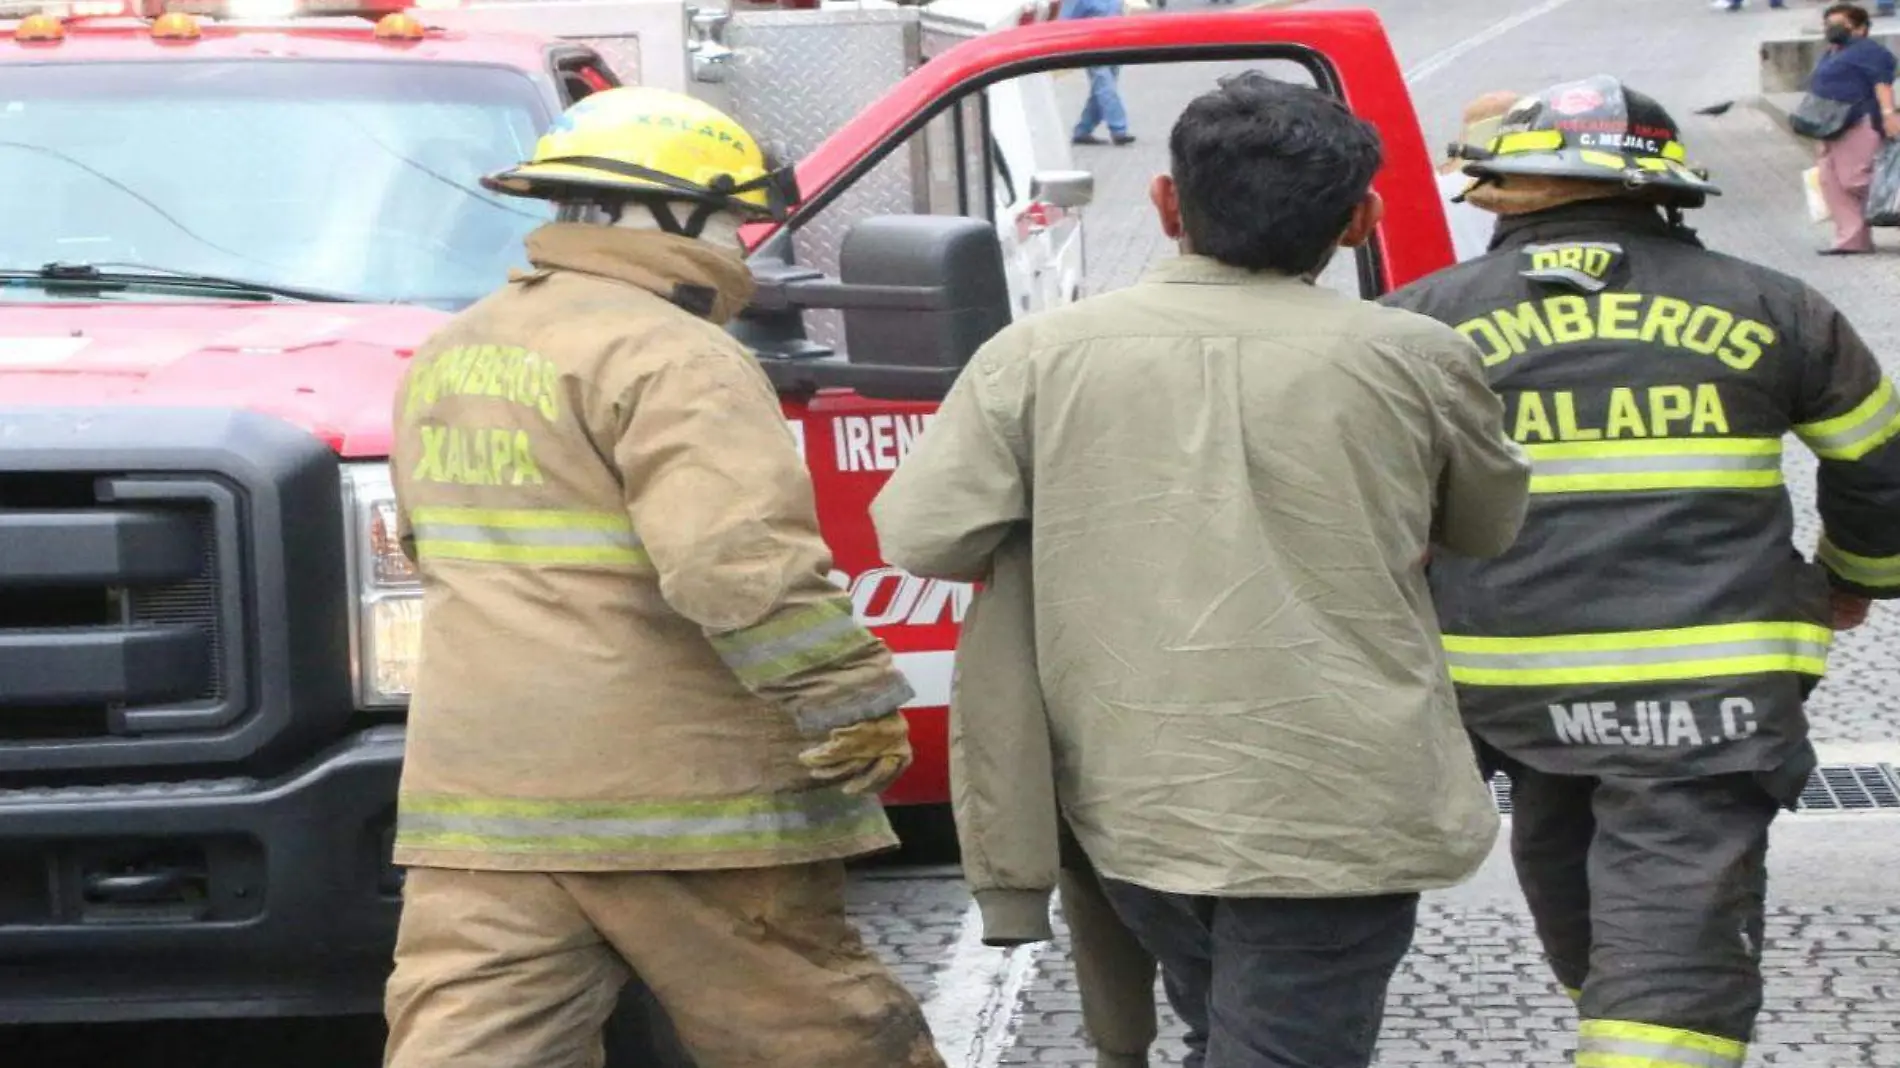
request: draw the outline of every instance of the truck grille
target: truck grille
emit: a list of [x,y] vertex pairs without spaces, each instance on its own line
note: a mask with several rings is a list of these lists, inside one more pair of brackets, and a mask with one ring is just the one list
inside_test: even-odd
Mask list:
[[10,407],[0,402],[0,787],[87,785],[274,772],[333,742],[351,722],[350,612],[339,460],[324,440],[293,424],[264,414],[221,408]]
[[227,646],[238,602],[222,595],[237,582],[226,566],[238,559],[236,498],[214,481],[185,477],[0,472],[0,741],[58,742],[189,729],[219,717],[237,687]]

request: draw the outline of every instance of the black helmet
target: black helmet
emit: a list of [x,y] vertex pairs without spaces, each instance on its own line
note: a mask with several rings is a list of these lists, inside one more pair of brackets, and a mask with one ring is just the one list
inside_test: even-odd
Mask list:
[[1543,176],[1616,183],[1666,205],[1690,208],[1701,206],[1708,195],[1720,195],[1703,170],[1688,166],[1675,121],[1652,97],[1627,89],[1612,76],[1597,76],[1552,87],[1537,95],[1520,100],[1502,119],[1489,146],[1456,145],[1457,154],[1468,161],[1464,173],[1485,180],[1497,181],[1512,176]]

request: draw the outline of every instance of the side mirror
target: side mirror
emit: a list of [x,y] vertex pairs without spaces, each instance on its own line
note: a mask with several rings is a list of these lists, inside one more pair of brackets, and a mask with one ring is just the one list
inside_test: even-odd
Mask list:
[[[906,215],[862,219],[847,232],[839,250],[839,281],[793,267],[774,272],[753,272],[761,285],[747,314],[756,324],[752,339],[768,376],[781,393],[804,394],[830,388],[849,388],[866,397],[899,400],[940,400],[979,347],[1012,321],[1012,309],[999,238],[992,223],[960,216]],[[809,343],[759,344],[764,326],[779,325],[806,309],[843,310],[843,357],[812,351]]]
[[1031,198],[1059,208],[1072,210],[1084,207],[1092,202],[1094,194],[1094,178],[1091,172],[1078,170],[1042,171],[1032,176],[1030,188]]

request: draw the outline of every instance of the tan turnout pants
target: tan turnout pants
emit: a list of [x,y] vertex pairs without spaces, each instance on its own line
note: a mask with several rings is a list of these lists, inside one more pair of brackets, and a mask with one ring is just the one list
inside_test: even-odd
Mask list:
[[944,1068],[918,1003],[871,953],[844,912],[844,864],[830,862],[777,868],[717,871],[561,874],[409,869],[387,1006],[390,1029],[385,1068],[599,1068],[604,1059],[602,1029],[630,975],[637,974],[667,1013],[698,1068]]

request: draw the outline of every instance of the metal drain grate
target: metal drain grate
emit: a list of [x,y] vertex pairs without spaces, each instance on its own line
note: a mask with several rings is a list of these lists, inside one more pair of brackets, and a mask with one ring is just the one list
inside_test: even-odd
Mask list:
[[[1841,764],[1821,766],[1814,772],[1802,794],[1797,812],[1841,812],[1887,810],[1900,810],[1900,773],[1890,764]],[[1501,773],[1493,777],[1490,785],[1499,811],[1506,815],[1512,811],[1510,781]]]
[[1884,764],[1822,765],[1810,778],[1800,800],[1800,811],[1853,811],[1873,809],[1900,809],[1900,780],[1893,766]]

